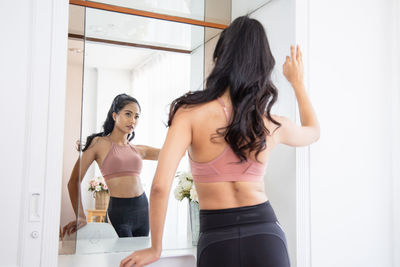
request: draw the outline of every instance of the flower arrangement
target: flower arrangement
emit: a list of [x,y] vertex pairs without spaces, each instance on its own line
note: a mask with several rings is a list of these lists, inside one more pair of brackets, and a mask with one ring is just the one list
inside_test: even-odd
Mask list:
[[104,191],[108,192],[108,188],[103,177],[101,176],[99,176],[94,178],[89,181],[89,186],[88,191],[92,191],[95,197],[96,192],[99,192]]
[[178,172],[176,176],[175,177],[179,179],[178,185],[177,186],[174,191],[174,195],[176,199],[180,201],[185,198],[188,198],[189,201],[197,202],[198,204],[198,198],[194,183],[193,182],[193,178],[191,173],[189,172]]

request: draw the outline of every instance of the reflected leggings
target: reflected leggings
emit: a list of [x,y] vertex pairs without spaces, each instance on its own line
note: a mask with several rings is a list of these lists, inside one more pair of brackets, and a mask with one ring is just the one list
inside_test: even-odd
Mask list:
[[107,212],[113,226],[117,233],[119,237],[128,237],[149,236],[149,208],[147,196],[144,192],[142,195],[136,197],[128,198],[124,198],[110,197],[110,199]]
[[219,267],[223,266],[230,267],[289,267],[290,265],[285,234],[280,226],[270,202],[268,201],[258,205],[235,208],[215,210],[200,210],[200,233],[197,250],[197,267]]

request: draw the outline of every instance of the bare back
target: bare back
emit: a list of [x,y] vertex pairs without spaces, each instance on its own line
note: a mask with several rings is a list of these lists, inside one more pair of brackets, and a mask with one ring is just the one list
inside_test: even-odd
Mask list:
[[[190,113],[192,128],[192,143],[188,150],[192,160],[196,162],[208,162],[218,157],[224,150],[228,144],[224,141],[223,137],[218,137],[213,140],[210,139],[216,132],[216,130],[228,124],[221,104],[215,100],[189,109]],[[201,209],[221,209],[259,204],[267,200],[264,189],[264,182],[244,182],[220,182],[206,183],[196,182],[195,186],[198,193],[200,206]],[[258,155],[257,159],[262,163],[266,163],[272,150],[275,146],[276,142],[273,135],[267,137],[267,148]],[[272,133],[277,126],[265,118],[264,122],[268,130]],[[224,99],[228,112],[231,113],[231,103]],[[255,159],[255,151],[248,156],[252,159]]]

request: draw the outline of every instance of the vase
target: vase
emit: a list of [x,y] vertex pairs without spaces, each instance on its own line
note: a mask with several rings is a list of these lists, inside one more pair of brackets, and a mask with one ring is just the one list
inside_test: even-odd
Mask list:
[[98,210],[106,210],[108,206],[109,200],[109,195],[107,191],[98,191],[100,192],[96,192],[95,197],[95,209]]
[[191,230],[192,240],[192,244],[193,246],[197,246],[197,241],[198,243],[200,225],[199,216],[199,206],[198,202],[190,201],[189,202],[190,220]]

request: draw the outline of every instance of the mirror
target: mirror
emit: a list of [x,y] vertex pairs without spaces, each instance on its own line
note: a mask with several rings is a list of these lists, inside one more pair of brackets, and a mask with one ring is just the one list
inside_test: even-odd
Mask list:
[[109,6],[109,5],[132,9],[159,14],[161,14],[190,19],[218,23],[228,25],[231,19],[231,0],[199,0],[195,1],[181,0],[170,0],[166,1],[162,0],[154,0],[150,1],[140,0],[136,1],[118,0],[95,0],[94,2],[103,6]]
[[[60,254],[79,254],[132,251],[150,246],[149,235],[134,237],[119,237],[106,213],[108,198],[89,190],[92,180],[102,175],[97,162],[92,162],[76,189],[81,199],[82,206],[78,206],[80,201],[71,203],[68,188],[68,183],[76,160],[82,158],[82,153],[78,152],[76,143],[79,139],[83,144],[87,136],[100,132],[114,97],[119,94],[125,93],[136,98],[140,105],[140,120],[135,131],[135,137],[131,142],[132,146],[145,145],[161,149],[167,130],[165,126],[171,101],[185,92],[203,89],[203,83],[213,66],[212,54],[220,33],[221,29],[147,17],[80,6],[70,5],[69,43],[66,108],[64,143],[64,155],[61,214],[60,223],[62,227],[77,219],[73,207],[84,212],[87,221],[91,221],[75,234],[64,236],[60,242]],[[133,1],[103,1],[99,4],[111,4],[138,10],[159,13],[202,21],[229,24],[231,17],[235,17],[258,9],[271,1],[234,1],[234,9],[230,1],[197,1],[175,0],[167,1],[172,5],[166,5],[164,1],[135,1],[135,6],[129,6]],[[163,249],[178,249],[191,247],[187,201],[178,202],[171,193],[164,230]],[[141,187],[148,197],[157,162],[150,160],[144,160],[140,176]],[[183,158],[177,172],[189,170],[188,159]],[[293,154],[292,150],[287,153],[279,148],[275,155],[282,155]],[[282,47],[281,40],[271,42],[273,48]],[[295,225],[288,230],[292,231],[288,239],[295,235]],[[273,167],[268,170],[271,177],[276,173]],[[274,191],[266,187],[268,193],[274,198]],[[171,190],[177,186],[176,178]],[[270,184],[276,182],[271,178]],[[285,179],[289,179],[293,176],[289,175]]]
[[[79,139],[83,145],[89,135],[100,132],[114,97],[121,93],[125,93],[137,99],[140,105],[140,120],[135,131],[135,137],[131,142],[131,146],[145,145],[161,149],[167,131],[166,124],[168,119],[169,105],[174,99],[191,90],[201,90],[203,86],[204,76],[212,66],[211,58],[205,61],[205,55],[211,55],[219,35],[222,30],[187,24],[71,5],[70,10],[70,22],[69,55],[64,156],[63,187],[61,221],[62,228],[76,218],[69,195],[72,186],[68,184],[76,160],[83,155],[78,152],[76,143]],[[93,161],[83,177],[80,186],[73,189],[80,194],[82,206],[76,208],[85,212],[87,224],[71,235],[65,234],[60,245],[60,254],[78,254],[129,251],[146,247],[150,245],[149,233],[136,237],[119,237],[106,210],[110,192],[102,193],[91,191],[92,180],[102,176],[99,165]],[[188,225],[188,206],[186,201],[178,201],[171,193],[164,231],[164,249],[177,249],[191,247]],[[151,184],[157,164],[155,160],[143,160],[140,176],[140,184],[145,194],[149,197]],[[178,168],[178,172],[189,170],[188,159],[184,158]],[[174,181],[172,191],[178,182]],[[105,195],[105,201],[101,195]]]

